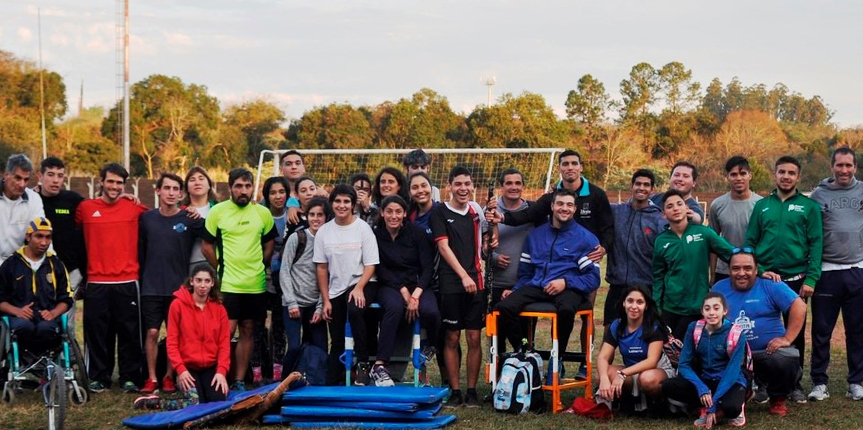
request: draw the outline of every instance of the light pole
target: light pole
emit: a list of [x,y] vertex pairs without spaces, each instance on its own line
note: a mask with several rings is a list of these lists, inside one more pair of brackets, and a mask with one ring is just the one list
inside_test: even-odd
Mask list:
[[492,77],[486,78],[483,82],[483,84],[487,86],[487,107],[491,107],[491,94],[492,88],[496,83],[496,79],[494,76],[490,76]]

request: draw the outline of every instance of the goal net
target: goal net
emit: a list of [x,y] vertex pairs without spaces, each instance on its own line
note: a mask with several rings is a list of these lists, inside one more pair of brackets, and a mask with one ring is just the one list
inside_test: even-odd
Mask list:
[[[523,195],[525,199],[536,200],[556,181],[556,158],[563,148],[535,148],[507,149],[424,149],[431,159],[429,174],[434,185],[441,189],[441,199],[447,199],[446,182],[450,169],[460,164],[471,170],[475,189],[475,200],[485,203],[485,193],[490,185],[497,187],[496,181],[501,173],[508,168],[515,168],[523,173],[525,188]],[[383,167],[390,166],[403,170],[401,158],[413,149],[376,149],[354,150],[322,149],[298,150],[304,158],[306,174],[323,186],[330,187],[340,183],[346,183],[354,173],[366,173],[374,181],[376,175]],[[257,189],[267,177],[280,175],[278,159],[280,155],[289,150],[264,150],[260,154],[255,185]]]

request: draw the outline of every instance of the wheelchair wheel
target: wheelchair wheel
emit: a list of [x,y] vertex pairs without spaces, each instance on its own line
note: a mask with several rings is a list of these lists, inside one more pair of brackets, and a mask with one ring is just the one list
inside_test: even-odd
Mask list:
[[67,387],[67,394],[70,404],[77,407],[82,406],[88,402],[89,396],[86,386],[83,386],[79,384],[73,384],[69,383]]
[[2,402],[8,406],[12,406],[16,400],[16,394],[13,385],[8,382],[6,382],[3,389],[2,394]]
[[[86,368],[84,364],[84,358],[78,342],[76,339],[69,339],[70,353],[70,363],[73,374],[79,388],[84,393],[83,400],[79,403],[73,400],[72,403],[77,406],[82,405],[87,402],[87,388],[89,385],[89,379]],[[70,400],[73,392],[70,390]],[[78,396],[80,401],[82,399]]]
[[48,411],[48,415],[47,430],[63,430],[64,426],[67,399],[66,392],[66,385],[62,365],[56,363],[50,381],[43,386],[43,393]]

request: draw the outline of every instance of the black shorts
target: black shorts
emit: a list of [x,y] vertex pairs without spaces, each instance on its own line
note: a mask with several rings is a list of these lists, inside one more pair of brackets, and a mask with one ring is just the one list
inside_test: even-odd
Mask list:
[[472,294],[465,293],[441,294],[441,305],[440,309],[443,329],[451,331],[468,330],[480,330],[484,328],[485,324],[485,316],[487,305],[487,290]]
[[229,320],[233,320],[242,321],[246,320],[261,321],[265,320],[266,316],[268,300],[266,292],[254,294],[222,292],[222,303],[227,312]]
[[163,322],[166,323],[170,306],[174,298],[173,296],[141,296],[141,310],[143,323],[145,329],[160,329]]

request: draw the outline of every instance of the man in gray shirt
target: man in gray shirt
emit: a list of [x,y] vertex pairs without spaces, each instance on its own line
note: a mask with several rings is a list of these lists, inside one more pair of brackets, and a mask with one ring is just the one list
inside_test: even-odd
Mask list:
[[821,401],[829,397],[827,387],[828,379],[827,370],[830,359],[831,336],[841,309],[845,328],[846,348],[849,369],[847,379],[849,386],[846,396],[854,400],[863,400],[863,315],[860,311],[863,307],[863,215],[863,184],[855,178],[856,168],[856,154],[847,146],[836,149],[831,159],[833,177],[823,180],[809,197],[821,206],[824,236],[822,263],[822,275],[816,286],[812,301],[812,341],[811,374],[813,389],[808,396],[809,400]]
[[[726,175],[730,191],[712,201],[709,210],[709,226],[732,245],[736,247],[741,247],[745,239],[750,217],[755,203],[763,197],[750,190],[750,182],[752,177],[750,165],[747,159],[741,156],[733,156],[727,160],[725,167]],[[714,278],[710,285],[729,277],[729,267],[727,263],[717,259],[715,255],[711,255],[711,265]]]

